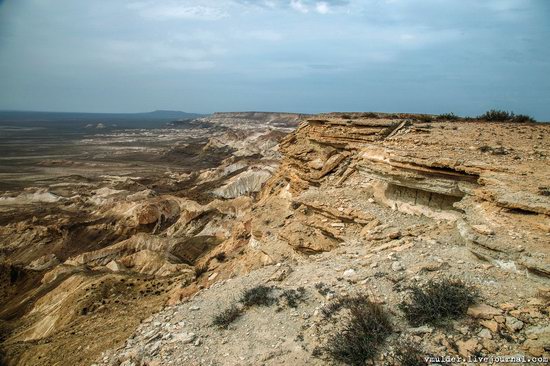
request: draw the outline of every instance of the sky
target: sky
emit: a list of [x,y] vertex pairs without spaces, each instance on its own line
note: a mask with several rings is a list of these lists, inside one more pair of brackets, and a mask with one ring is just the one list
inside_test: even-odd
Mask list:
[[359,111],[478,114],[493,108],[509,110],[530,115],[540,120],[550,120],[550,0],[164,0],[0,0],[0,109],[19,110],[103,112],[138,112],[164,109],[203,113],[219,111],[281,111],[311,113],[334,111]]

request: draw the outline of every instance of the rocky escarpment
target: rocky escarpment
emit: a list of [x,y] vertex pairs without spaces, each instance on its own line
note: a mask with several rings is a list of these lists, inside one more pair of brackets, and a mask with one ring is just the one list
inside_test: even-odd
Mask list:
[[283,128],[292,128],[297,126],[305,115],[301,114],[291,113],[258,112],[257,112],[217,112],[206,118],[208,121],[217,125],[226,126],[234,126],[235,122],[238,122],[241,126],[246,126],[253,129],[259,125],[267,123],[268,126]]
[[[548,209],[548,139],[550,126],[544,125],[443,121],[419,123],[416,116],[356,115],[329,114],[311,117],[279,144],[282,161],[274,176],[265,183],[256,202],[241,216],[230,237],[217,247],[228,259],[205,262],[205,273],[198,278],[198,287],[174,293],[180,300],[143,322],[123,346],[103,354],[99,364],[122,363],[173,365],[185,363],[235,365],[278,364],[325,365],[334,362],[323,349],[342,325],[327,321],[326,314],[338,311],[333,299],[364,293],[391,313],[395,330],[372,365],[400,365],[391,358],[397,339],[408,339],[426,355],[446,355],[466,358],[470,357],[519,355],[523,357],[549,357],[550,346],[548,255],[550,235]],[[411,286],[441,278],[460,278],[480,292],[479,303],[469,308],[464,317],[439,325],[411,326],[399,308]],[[213,324],[214,316],[236,304],[241,292],[260,286],[270,286],[277,297],[284,293],[303,294],[292,306],[280,299],[278,304],[245,310],[221,330]]]
[[[333,298],[365,293],[390,312],[397,331],[389,338],[410,340],[425,355],[475,356],[518,355],[529,357],[549,357],[550,345],[548,256],[550,239],[548,186],[550,179],[548,167],[550,125],[444,121],[422,122],[414,115],[369,114],[331,114],[309,117],[278,145],[283,158],[273,177],[264,184],[257,201],[238,220],[230,237],[215,249],[221,260],[202,261],[204,272],[193,286],[173,293],[173,304],[144,322],[122,347],[104,353],[100,364],[121,363],[172,365],[185,363],[220,364],[298,364],[325,365],[333,362],[323,349],[339,325],[327,321],[323,314],[334,310]],[[443,278],[461,278],[481,295],[463,318],[437,326],[412,327],[398,308],[412,285]],[[273,286],[276,293],[301,292],[304,298],[292,307],[280,303],[272,308],[260,307],[239,315],[227,328],[219,329],[212,323],[215,315],[234,306],[240,292],[259,286]],[[389,340],[374,364],[396,365],[389,356],[396,349]]]
[[[331,359],[319,352],[336,327],[321,316],[334,298],[358,293],[367,294],[390,311],[397,330],[392,338],[409,338],[429,354],[549,356],[550,323],[548,319],[550,216],[549,125],[450,121],[421,122],[419,116],[371,114],[282,115],[288,124],[277,128],[270,122],[258,130],[256,113],[214,115],[200,124],[217,126],[207,142],[185,141],[163,155],[181,161],[195,161],[215,152],[217,166],[168,172],[154,182],[133,177],[115,177],[86,184],[87,195],[56,194],[58,187],[5,196],[25,208],[28,200],[47,198],[48,210],[29,213],[24,220],[6,217],[0,234],[9,239],[4,252],[21,262],[2,272],[9,280],[4,293],[14,296],[4,319],[18,319],[4,344],[18,364],[55,363],[69,344],[82,351],[70,359],[76,363],[94,359],[100,364],[228,364],[329,364]],[[480,291],[480,308],[470,309],[468,317],[451,322],[444,328],[409,326],[398,307],[411,285],[445,277],[461,278]],[[250,309],[225,330],[214,327],[211,320],[221,308],[229,308],[243,290],[259,285],[276,286],[276,293],[304,294],[297,306]],[[68,244],[76,231],[85,244],[70,253],[58,249],[52,256],[48,248],[73,249]],[[297,118],[303,118],[298,128],[284,137]],[[101,341],[89,349],[82,345],[93,342],[101,333]],[[30,241],[39,251],[28,251]],[[232,117],[237,124],[228,129]],[[25,289],[17,297],[16,287]]]
[[[285,157],[278,173],[264,193],[264,197],[289,194],[295,205],[302,205],[301,195],[329,188],[358,187],[357,203],[370,200],[401,212],[452,222],[472,252],[498,265],[514,267],[518,271],[525,269],[536,275],[549,276],[550,199],[541,189],[550,183],[548,161],[549,125],[517,125],[476,122],[453,122],[423,123],[382,118],[372,119],[357,118],[343,119],[333,115],[325,115],[311,119],[281,143],[280,148]],[[334,202],[335,208],[341,204]]]

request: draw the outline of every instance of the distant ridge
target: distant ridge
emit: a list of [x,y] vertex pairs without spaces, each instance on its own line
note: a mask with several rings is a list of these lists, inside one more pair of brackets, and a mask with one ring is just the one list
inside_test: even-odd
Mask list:
[[162,110],[154,110],[156,111],[141,113],[96,113],[74,112],[53,112],[31,111],[0,111],[0,121],[21,122],[74,121],[89,121],[93,122],[114,121],[132,121],[155,120],[168,122],[177,119],[192,119],[205,116],[204,114],[190,113],[180,111]]

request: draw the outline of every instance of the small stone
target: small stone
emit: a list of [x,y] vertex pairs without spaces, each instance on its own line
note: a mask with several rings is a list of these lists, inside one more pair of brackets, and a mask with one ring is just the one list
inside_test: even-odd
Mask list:
[[482,329],[478,334],[481,338],[490,339],[492,339],[492,335],[490,330],[485,328],[486,329]]
[[434,329],[428,326],[424,325],[425,326],[422,326],[414,328],[409,328],[409,332],[414,335],[429,333],[432,333]]
[[391,266],[392,270],[397,272],[400,271],[404,270],[404,269],[403,265],[399,262],[395,261],[397,262],[393,262]]
[[477,232],[480,234],[485,235],[494,235],[494,230],[493,230],[486,225],[472,225],[472,228]]
[[499,328],[499,324],[496,321],[492,320],[483,320],[479,322],[481,323],[480,324],[494,333],[498,333]]
[[432,272],[450,268],[450,266],[448,262],[428,261],[430,262],[425,262],[418,265],[413,269],[413,272]]
[[214,273],[213,273],[208,277],[208,281],[213,281],[218,275],[218,273],[216,272]]
[[542,299],[536,298],[530,298],[528,302],[528,305],[538,307],[544,307],[546,303]]
[[482,346],[488,351],[492,353],[496,352],[498,347],[496,342],[492,340],[488,339],[483,339],[482,342]]
[[353,277],[356,273],[357,272],[353,269],[346,269],[348,270],[344,271],[343,276],[346,277]]
[[277,271],[271,276],[269,280],[272,281],[276,281],[280,282],[287,278],[293,270],[292,267],[291,267],[287,265],[283,266],[279,265]]
[[524,323],[516,318],[509,316],[507,317],[506,318],[506,326],[508,329],[509,330],[513,332],[516,332],[522,329],[524,325]]
[[500,308],[505,311],[510,311],[516,308],[516,305],[511,303],[504,303],[499,305]]
[[192,343],[196,338],[196,335],[193,333],[181,333],[174,336],[174,340],[181,343],[186,344]]
[[189,307],[189,310],[193,311],[197,311],[200,310],[200,307],[196,306],[193,306]]
[[504,324],[505,322],[505,317],[500,315],[499,316],[495,316],[494,319],[496,321],[500,324]]
[[156,341],[156,342],[148,346],[147,354],[153,355],[157,354],[159,349],[161,345],[161,341]]
[[491,306],[484,304],[477,304],[472,306],[467,310],[467,314],[475,318],[486,319],[490,319],[497,315],[503,314],[502,313],[502,311]]
[[458,347],[458,351],[460,355],[466,358],[467,358],[475,353],[479,345],[476,339],[473,338],[466,341],[459,341],[455,343]]
[[388,238],[394,240],[392,239],[397,239],[401,237],[401,232],[398,230],[394,230],[396,231],[392,231],[389,233],[387,235]]

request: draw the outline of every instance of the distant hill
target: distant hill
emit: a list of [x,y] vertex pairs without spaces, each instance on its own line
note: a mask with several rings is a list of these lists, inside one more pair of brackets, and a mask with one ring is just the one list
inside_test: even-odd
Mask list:
[[90,133],[90,126],[102,126],[102,129],[98,129],[98,133],[104,128],[110,129],[115,128],[121,129],[144,128],[159,128],[164,127],[169,123],[176,120],[192,120],[206,115],[176,111],[158,110],[153,112],[141,113],[83,113],[61,112],[16,111],[0,111],[0,126],[7,126],[39,128],[45,128],[52,131],[69,130],[80,130],[85,128]]
[[39,122],[54,121],[58,122],[67,121],[109,122],[122,121],[129,121],[133,120],[137,121],[156,120],[168,122],[177,119],[192,119],[204,116],[204,115],[179,111],[157,110],[157,111],[142,113],[97,113],[63,112],[18,111],[0,111],[0,121],[8,122]]

